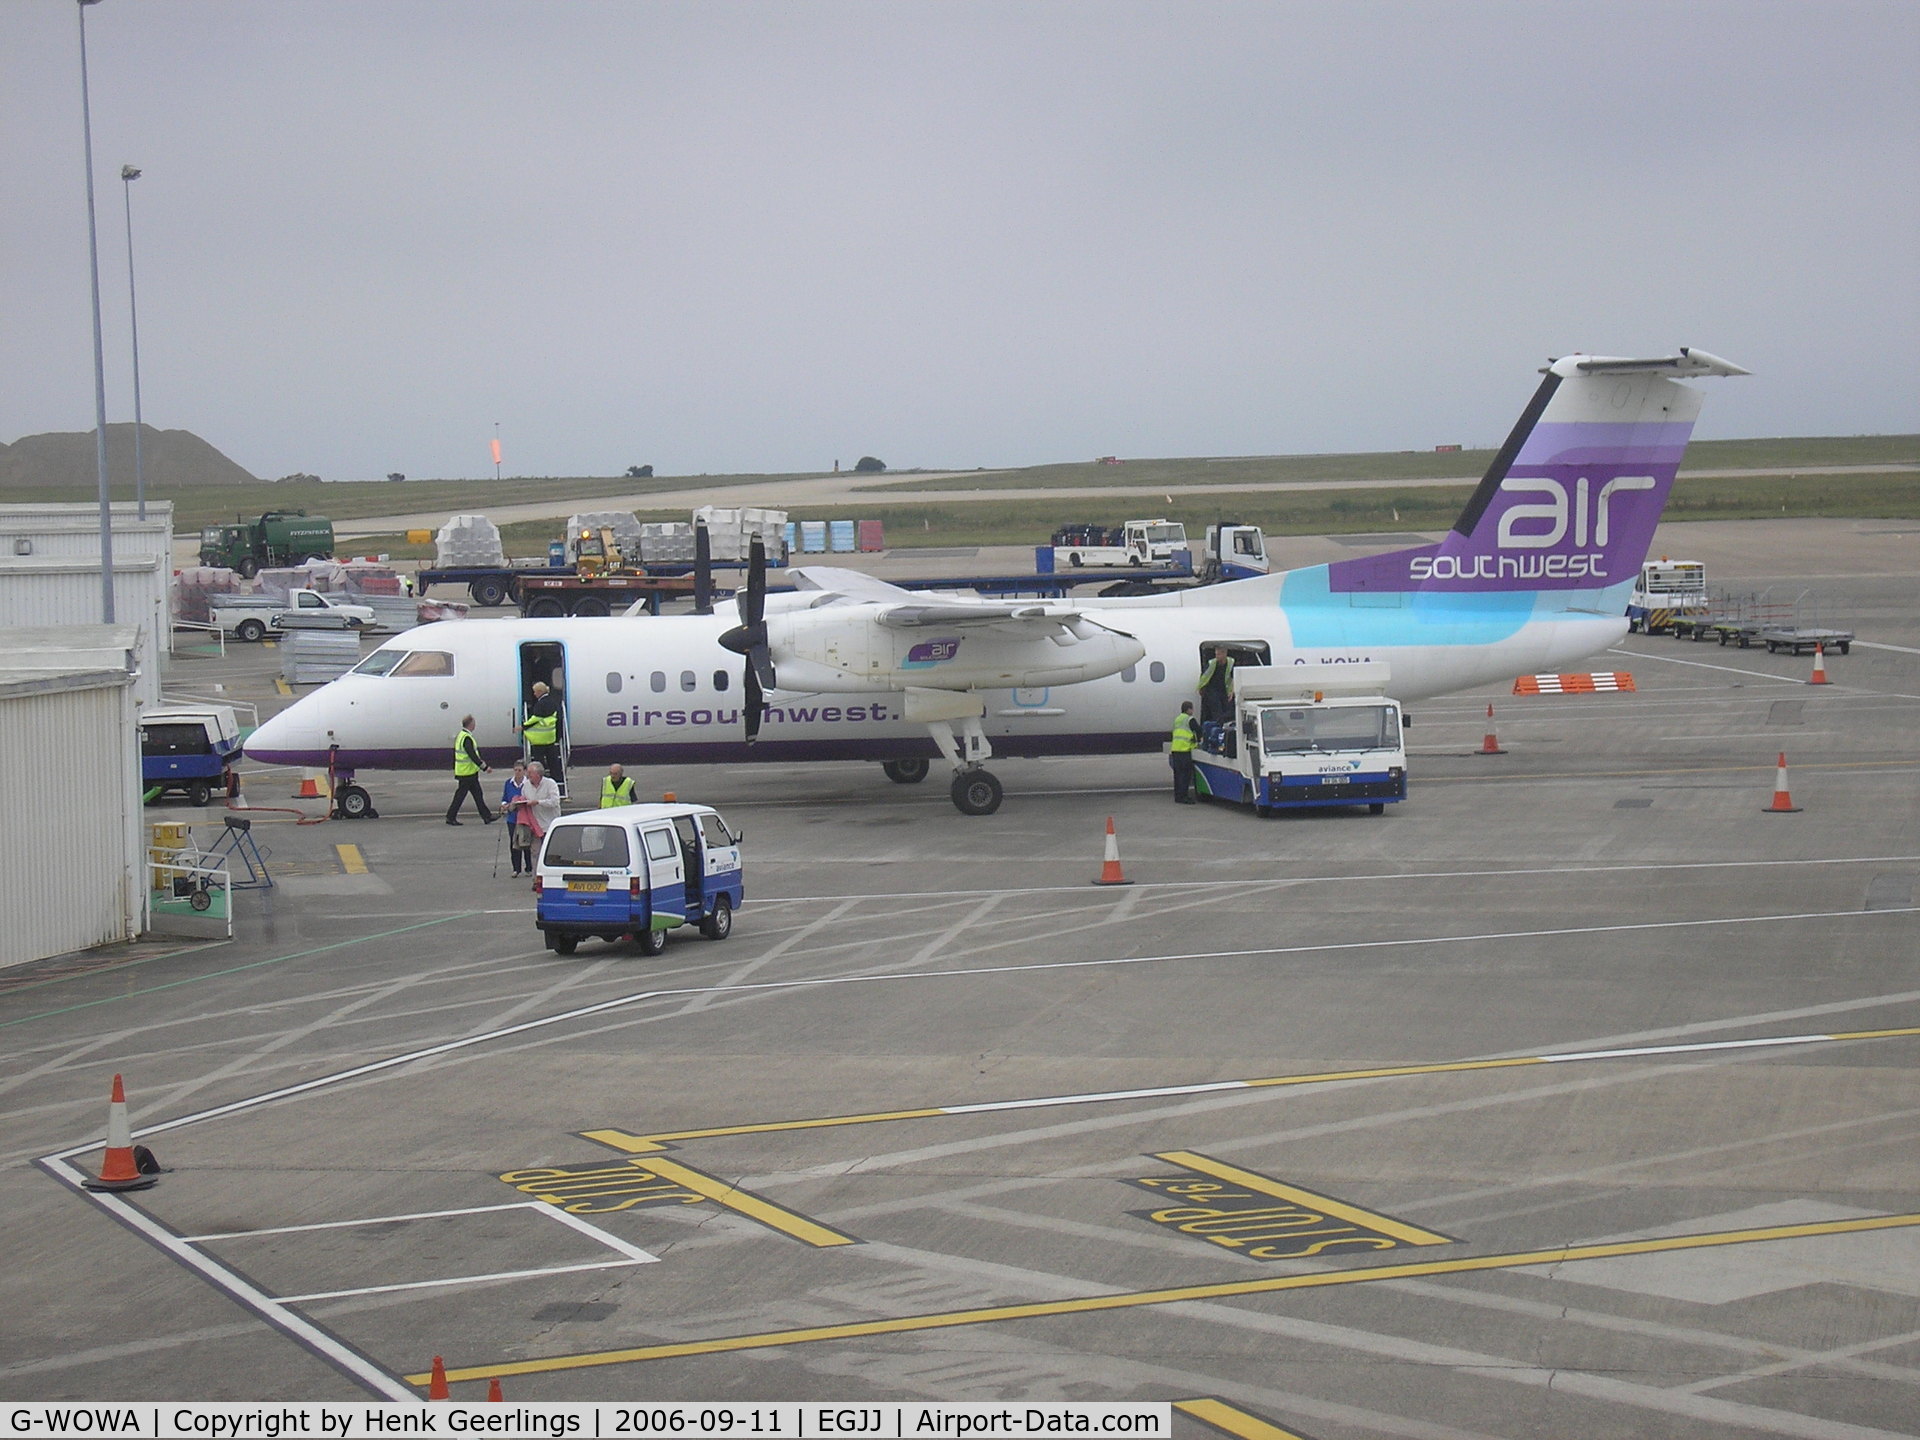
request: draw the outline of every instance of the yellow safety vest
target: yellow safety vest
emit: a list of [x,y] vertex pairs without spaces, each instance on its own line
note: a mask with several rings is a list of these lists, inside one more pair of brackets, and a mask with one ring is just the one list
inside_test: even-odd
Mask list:
[[459,778],[478,774],[481,768],[471,757],[467,744],[475,738],[470,731],[463,729],[458,734],[454,743],[453,772]]
[[1181,713],[1173,723],[1171,738],[1171,748],[1174,753],[1189,753],[1196,748],[1198,735],[1196,723],[1191,716]]
[[610,776],[604,778],[600,803],[600,808],[610,808],[632,803],[634,788],[634,781],[632,777],[624,777],[617,787]]
[[557,713],[545,715],[529,712],[523,726],[523,735],[529,744],[535,746],[551,746],[556,742],[558,724]]

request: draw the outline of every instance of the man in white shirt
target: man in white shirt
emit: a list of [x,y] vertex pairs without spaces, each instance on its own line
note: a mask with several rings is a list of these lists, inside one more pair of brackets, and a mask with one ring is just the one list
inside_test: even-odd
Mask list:
[[562,804],[558,784],[547,776],[543,765],[537,761],[527,765],[523,801],[530,805],[536,841],[543,836],[561,816]]

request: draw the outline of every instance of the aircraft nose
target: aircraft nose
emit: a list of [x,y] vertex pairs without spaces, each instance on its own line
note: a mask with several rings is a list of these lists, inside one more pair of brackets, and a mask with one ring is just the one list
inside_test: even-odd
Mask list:
[[[243,750],[251,760],[268,763],[324,763],[326,740],[318,724],[299,714],[303,704],[298,703],[264,722],[248,737]],[[309,758],[315,751],[323,757],[317,762]]]

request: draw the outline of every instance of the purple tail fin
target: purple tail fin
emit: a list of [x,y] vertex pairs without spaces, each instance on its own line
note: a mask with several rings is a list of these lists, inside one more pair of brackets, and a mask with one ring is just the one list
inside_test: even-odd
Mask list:
[[1451,531],[1440,543],[1331,565],[1330,588],[1333,593],[1374,591],[1431,592],[1595,591],[1631,581],[1645,558],[1701,404],[1701,394],[1670,377],[1749,373],[1700,351],[1683,349],[1677,356],[1648,360],[1569,356],[1548,366],[1542,383]]

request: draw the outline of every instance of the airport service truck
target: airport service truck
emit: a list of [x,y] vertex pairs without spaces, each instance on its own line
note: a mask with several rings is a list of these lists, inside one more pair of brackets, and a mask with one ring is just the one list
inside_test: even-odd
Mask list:
[[1269,573],[1270,565],[1260,527],[1236,522],[1221,522],[1207,527],[1204,548],[1204,556],[1199,572],[1201,581],[1208,584],[1249,578]]
[[1235,709],[1232,721],[1207,724],[1195,756],[1195,789],[1201,797],[1247,806],[1263,817],[1281,809],[1365,805],[1375,815],[1407,795],[1407,764],[1399,704],[1385,695],[1388,667],[1379,661],[1348,664],[1237,668],[1234,673]]
[[1676,619],[1689,628],[1695,620],[1708,614],[1709,606],[1705,566],[1699,562],[1662,559],[1644,563],[1627,607],[1630,630],[1653,634],[1673,631]]
[[239,520],[236,524],[208,526],[202,532],[199,559],[203,566],[231,568],[249,580],[264,568],[296,566],[314,558],[332,558],[336,541],[330,519],[323,516],[308,516],[304,510],[268,511],[253,521]]
[[371,607],[343,602],[309,589],[293,589],[284,605],[270,595],[217,597],[209,606],[209,620],[229,637],[246,642],[256,642],[291,629],[358,629],[374,625],[375,613]]
[[1183,523],[1163,519],[1129,520],[1121,526],[1070,525],[1054,531],[1050,547],[1041,547],[1038,568],[1044,573],[1057,569],[1062,560],[1069,567],[1098,566],[1146,567],[1176,564],[1182,552],[1190,559],[1189,543]]

